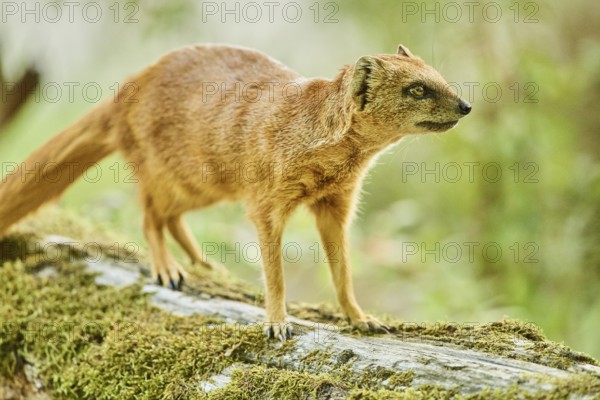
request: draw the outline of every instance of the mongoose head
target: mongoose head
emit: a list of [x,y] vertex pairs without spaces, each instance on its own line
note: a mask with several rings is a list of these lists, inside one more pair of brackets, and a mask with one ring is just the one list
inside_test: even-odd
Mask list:
[[354,105],[353,121],[354,129],[363,134],[391,137],[411,133],[443,132],[457,125],[459,119],[467,115],[471,110],[471,105],[456,94],[442,76],[434,69],[415,56],[404,45],[399,45],[397,54],[366,56],[361,57],[355,64],[351,82],[352,97]]

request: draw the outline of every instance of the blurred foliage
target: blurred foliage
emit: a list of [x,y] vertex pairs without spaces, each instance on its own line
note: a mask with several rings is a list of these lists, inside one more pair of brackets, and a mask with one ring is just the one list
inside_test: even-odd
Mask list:
[[[306,75],[334,76],[336,69],[366,53],[392,52],[400,41],[436,68],[473,103],[474,111],[451,133],[407,138],[380,157],[365,186],[361,211],[353,228],[353,266],[359,301],[372,311],[389,313],[413,322],[441,319],[458,323],[491,321],[507,315],[533,322],[543,328],[549,337],[600,358],[600,296],[600,134],[600,24],[600,5],[576,0],[568,2],[480,2],[474,7],[472,19],[466,4],[458,2],[460,17],[443,2],[374,1],[344,0],[331,9],[327,2],[317,3],[321,14],[314,19],[313,2],[299,2],[304,13],[299,23],[287,23],[277,12],[272,23],[264,16],[259,22],[235,21],[232,16],[203,14],[203,2],[169,2],[139,1],[139,24],[105,22],[103,27],[85,30],[73,46],[59,45],[74,40],[74,28],[48,24],[44,27],[14,24],[1,27],[3,67],[15,76],[29,64],[35,64],[46,82],[72,76],[81,81],[117,82],[171,48],[194,42],[225,42],[259,48]],[[143,242],[135,186],[121,179],[128,172],[120,158],[112,157],[101,165],[105,174],[98,183],[80,182],[66,194],[63,203]],[[0,161],[19,162],[38,145],[91,107],[84,100],[51,102],[31,101],[0,137]],[[257,240],[239,205],[223,205],[190,214],[188,218],[198,239],[220,244],[216,255],[236,273],[256,283],[260,282],[260,264],[224,252]],[[300,210],[290,223],[285,239],[299,244],[303,256],[287,263],[288,298],[309,301],[335,300],[310,215]],[[43,50],[27,32],[45,31],[49,41],[60,44]],[[501,19],[492,23],[495,13],[482,14],[488,3],[502,11]],[[337,23],[325,23],[323,18],[334,10]],[[493,251],[498,248],[503,252],[498,258]]]

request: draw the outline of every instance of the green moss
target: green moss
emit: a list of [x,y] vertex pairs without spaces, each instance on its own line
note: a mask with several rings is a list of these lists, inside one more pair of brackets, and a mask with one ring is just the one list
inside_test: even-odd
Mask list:
[[417,400],[425,399],[438,400],[499,400],[512,399],[535,400],[567,400],[576,395],[589,396],[585,398],[600,399],[600,377],[590,374],[582,374],[563,379],[542,379],[546,382],[555,385],[554,389],[532,393],[525,391],[515,384],[505,389],[485,389],[481,392],[465,396],[459,394],[457,389],[448,389],[434,385],[422,385],[417,388],[410,388],[400,391],[385,390],[353,389],[347,398],[355,400],[376,400],[380,399]]
[[342,365],[347,363],[351,360],[356,356],[354,352],[350,349],[346,349],[339,353],[339,354],[337,358],[337,362]]
[[226,387],[210,392],[209,399],[220,400],[251,400],[260,399],[293,400],[314,398],[334,389],[338,384],[335,379],[327,375],[317,375],[304,372],[287,371],[274,368],[268,368],[260,366],[233,371],[231,383]]
[[75,265],[55,265],[56,273],[35,275],[36,269],[19,261],[4,263],[0,271],[3,289],[0,293],[0,318],[3,322],[0,338],[0,376],[13,377],[19,373],[26,360],[38,366],[40,376],[55,396],[70,398],[169,398],[178,393],[198,394],[199,386],[191,383],[210,376],[239,359],[238,354],[249,350],[276,355],[276,350],[269,350],[267,341],[260,327],[241,327],[208,317],[198,316],[183,318],[174,316],[152,307],[138,285],[117,289],[96,284],[92,275]]
[[[253,351],[260,351],[268,353],[266,340],[260,329],[238,330],[235,325],[228,324],[198,316],[183,318],[167,316],[157,312],[155,316],[150,315],[123,338],[107,341],[101,346],[93,348],[82,357],[79,365],[70,368],[65,371],[61,390],[70,397],[85,398],[87,393],[94,393],[88,398],[191,398],[203,395],[200,383],[238,360],[238,352]],[[112,393],[106,393],[106,387],[115,388]],[[209,329],[207,323],[218,324]]]
[[574,375],[567,378],[554,378],[540,377],[539,381],[551,384],[555,387],[551,390],[541,391],[534,394],[521,390],[516,383],[503,390],[498,390],[486,389],[478,393],[467,396],[457,396],[456,399],[475,400],[503,400],[508,398],[513,399],[540,400],[566,400],[571,398],[575,395],[587,396],[584,398],[596,399],[600,399],[600,376],[586,373],[584,374]]
[[350,392],[348,399],[353,400],[437,400],[448,400],[457,398],[457,390],[449,390],[433,385],[423,385],[417,389],[411,388],[401,391],[383,390],[377,390],[355,389]]
[[[48,274],[43,277],[32,275],[34,268],[19,261],[4,263],[0,271],[0,279],[3,283],[3,289],[0,293],[0,312],[3,332],[0,349],[5,356],[1,365],[1,373],[9,376],[15,373],[23,359],[40,361],[41,372],[55,373],[55,367],[70,362],[79,351],[93,343],[101,340],[108,334],[112,323],[121,323],[136,312],[136,306],[146,301],[144,296],[139,293],[139,288],[134,287],[117,290],[96,285],[92,276],[80,273],[81,268],[70,264],[60,266],[62,274]],[[127,308],[115,309],[116,304],[128,304]]]
[[[413,371],[398,372],[384,368],[368,368],[358,375],[350,369],[352,360],[341,363],[333,357],[329,350],[315,350],[308,353],[302,360],[302,365],[312,372],[302,371],[290,371],[283,369],[260,367],[259,366],[235,371],[231,383],[223,388],[211,393],[211,398],[225,399],[282,398],[296,399],[301,398],[314,398],[319,393],[330,392],[347,393],[352,390],[363,389],[365,393],[380,389],[405,388],[411,385],[414,378]],[[249,393],[255,394],[253,398]]]
[[[395,326],[396,336],[404,340],[452,343],[467,348],[507,357],[535,363],[565,370],[577,363],[581,364],[600,365],[596,360],[586,354],[575,352],[563,344],[548,341],[540,328],[531,323],[508,319],[501,321],[478,325],[468,324],[461,325],[441,322],[436,324],[422,323],[417,324],[407,323],[400,323]],[[518,345],[527,351],[519,351]]]
[[396,372],[388,378],[388,385],[395,388],[400,387],[406,387],[411,385],[414,379],[415,373],[411,370],[404,372]]
[[232,380],[227,386],[211,392],[209,396],[210,399],[284,399],[309,399],[325,397],[335,392],[339,396],[348,394],[349,392],[363,395],[373,399],[388,398],[393,399],[402,398],[403,392],[387,390],[378,390],[354,388],[357,383],[366,386],[375,386],[379,384],[369,379],[384,376],[388,379],[394,379],[397,384],[409,384],[412,380],[412,373],[396,374],[392,371],[386,370],[371,371],[363,375],[358,382],[348,380],[344,373],[331,372],[319,374],[282,370],[275,368],[268,368],[261,366],[256,366],[251,368],[235,370],[232,374]]
[[358,375],[350,371],[349,364],[333,371],[332,375],[339,379],[339,381],[344,383],[348,388],[356,388],[372,390],[383,389],[395,389],[410,386],[414,378],[414,372],[410,370],[403,372],[396,371],[381,367],[367,368],[363,370],[362,374]]
[[326,349],[316,349],[309,352],[302,358],[302,366],[313,371],[319,372],[323,371],[327,372],[335,368],[338,363],[341,365],[342,363],[337,362],[334,360],[334,356],[329,347]]
[[567,397],[572,394],[576,394],[585,395],[591,393],[596,393],[596,399],[600,398],[600,376],[592,374],[580,374],[564,379],[555,379],[547,380],[547,382],[554,384],[555,388],[554,392],[557,399],[561,396]]
[[362,388],[371,390],[378,389],[387,389],[404,388],[411,385],[415,375],[412,370],[402,371],[397,371],[381,367],[372,367],[363,369],[361,374],[356,374],[357,368],[352,369],[355,358],[353,350],[347,349],[336,355],[329,349],[321,349],[312,351],[302,358],[302,363],[305,368],[320,373],[325,373],[336,381],[340,386],[348,389],[353,388]]

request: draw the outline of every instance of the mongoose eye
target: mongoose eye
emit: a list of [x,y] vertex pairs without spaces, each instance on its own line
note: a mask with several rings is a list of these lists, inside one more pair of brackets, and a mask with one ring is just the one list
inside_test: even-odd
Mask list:
[[420,98],[424,97],[425,93],[425,89],[424,86],[420,85],[418,85],[409,89],[409,93],[416,98]]

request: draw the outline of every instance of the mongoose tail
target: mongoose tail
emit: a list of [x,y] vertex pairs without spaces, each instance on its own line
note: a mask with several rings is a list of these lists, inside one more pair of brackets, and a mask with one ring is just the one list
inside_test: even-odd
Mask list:
[[114,129],[113,122],[110,117],[111,103],[103,103],[55,136],[16,167],[14,171],[9,171],[0,183],[0,237],[13,224],[17,222],[46,203],[56,199],[90,167],[117,149],[117,144],[112,133]]

